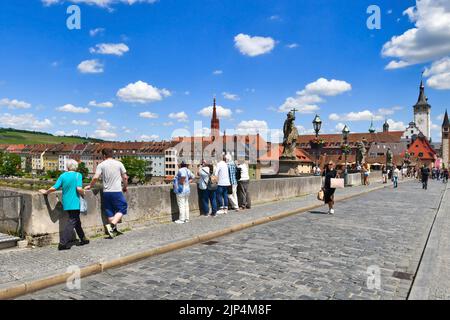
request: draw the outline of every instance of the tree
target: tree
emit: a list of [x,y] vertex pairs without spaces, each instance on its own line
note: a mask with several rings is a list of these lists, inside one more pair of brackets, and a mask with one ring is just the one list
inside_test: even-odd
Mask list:
[[20,176],[21,174],[21,159],[19,155],[15,154],[7,153],[5,153],[0,155],[0,174],[7,176]]
[[126,168],[130,183],[131,182],[135,179],[142,183],[145,181],[145,175],[147,164],[146,160],[142,160],[132,157],[126,157],[122,159],[122,162],[125,167]]
[[89,174],[89,171],[84,162],[80,162],[79,167],[78,165],[78,170],[76,170],[80,173],[81,173],[83,180],[87,178]]

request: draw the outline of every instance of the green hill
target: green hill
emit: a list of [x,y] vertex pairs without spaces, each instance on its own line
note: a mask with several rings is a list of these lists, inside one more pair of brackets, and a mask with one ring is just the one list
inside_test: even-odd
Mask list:
[[87,139],[82,137],[74,136],[55,136],[48,133],[31,131],[11,129],[0,128],[0,144],[54,144],[63,143],[72,144],[90,142],[103,142],[103,140],[89,138]]

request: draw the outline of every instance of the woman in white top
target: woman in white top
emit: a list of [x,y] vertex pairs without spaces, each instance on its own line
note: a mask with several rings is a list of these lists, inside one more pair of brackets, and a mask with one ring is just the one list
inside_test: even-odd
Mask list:
[[223,156],[223,160],[218,163],[214,174],[218,179],[218,186],[216,194],[217,196],[217,200],[219,208],[217,214],[228,214],[228,190],[231,186],[228,167],[225,156]]
[[247,161],[244,162],[238,165],[238,175],[239,179],[238,184],[238,201],[241,209],[243,210],[247,209],[251,209],[251,201],[250,194],[248,190],[250,178],[249,173],[249,169]]

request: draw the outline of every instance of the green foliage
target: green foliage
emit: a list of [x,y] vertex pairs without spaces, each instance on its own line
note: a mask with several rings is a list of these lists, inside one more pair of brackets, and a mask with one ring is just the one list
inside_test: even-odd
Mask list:
[[21,169],[21,160],[20,156],[16,154],[4,153],[0,153],[0,174],[6,176],[19,176],[22,174]]
[[80,173],[81,173],[83,180],[84,180],[88,177],[89,173],[89,170],[86,166],[84,162],[81,162],[78,166],[78,170],[76,170]]
[[129,178],[130,183],[131,182],[135,179],[136,179],[141,183],[145,182],[145,174],[147,165],[146,161],[131,157],[126,157],[122,159],[122,163],[123,163],[127,171],[127,174]]
[[45,178],[49,180],[55,180],[60,176],[62,172],[58,170],[48,170],[46,174]]
[[11,129],[0,128],[0,144],[58,144],[63,142],[66,143],[76,143],[99,142],[105,142],[99,139],[85,138],[77,136],[73,136],[67,137],[54,136],[48,133],[32,131]]

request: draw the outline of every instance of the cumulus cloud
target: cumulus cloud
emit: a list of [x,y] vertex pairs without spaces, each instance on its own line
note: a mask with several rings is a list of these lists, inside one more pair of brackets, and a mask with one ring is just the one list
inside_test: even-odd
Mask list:
[[370,120],[378,121],[383,120],[383,116],[377,115],[368,110],[363,110],[365,111],[356,112],[352,112],[345,114],[337,115],[339,114],[333,113],[329,115],[329,119],[333,121],[372,121]]
[[140,136],[140,139],[144,141],[154,141],[159,139],[160,137],[157,135],[144,135]]
[[139,114],[141,118],[152,119],[154,119],[158,118],[158,115],[154,113],[150,112],[146,111],[148,112],[143,112]]
[[39,120],[32,114],[14,115],[7,113],[3,113],[5,114],[0,115],[0,126],[8,128],[25,129],[31,129],[36,130],[48,128],[52,126],[52,122],[48,119]]
[[126,44],[122,43],[115,44],[111,43],[103,43],[101,44],[97,44],[94,48],[90,48],[90,53],[95,54],[111,55],[122,56],[127,52],[129,51],[129,47]]
[[104,67],[102,63],[95,59],[91,60],[86,60],[81,62],[77,67],[80,73],[89,74],[94,74],[103,73],[104,71]]
[[[219,118],[231,118],[232,114],[232,110],[231,109],[227,109],[221,106],[216,106],[217,114]],[[211,118],[213,113],[213,106],[208,106],[210,107],[206,107],[199,111],[198,114],[203,116],[206,117]]]
[[57,108],[57,110],[61,112],[74,113],[89,113],[90,111],[90,109],[89,108],[77,107],[71,104],[67,104],[63,106]]
[[221,70],[215,70],[214,72],[213,70],[213,75],[222,75],[223,73],[223,71]]
[[415,26],[402,34],[393,37],[382,47],[382,56],[394,59],[387,65],[386,69],[391,69],[402,68],[410,65],[432,61],[443,57],[450,54],[450,2],[447,0],[417,0],[416,5],[407,9],[403,13]]
[[450,90],[450,57],[446,57],[433,63],[430,68],[427,68],[424,73],[424,76],[429,77],[427,81],[427,85],[435,89],[442,90]]
[[387,121],[389,125],[389,130],[392,131],[405,131],[405,129],[409,126],[405,125],[402,121],[399,121],[397,122],[392,119],[388,119]]
[[240,100],[240,97],[236,94],[229,93],[227,92],[223,92],[222,94],[225,99],[229,100],[236,101]]
[[285,46],[288,47],[286,48],[293,49],[298,47],[300,46],[296,43],[292,43]]
[[315,112],[320,109],[317,103],[321,103],[325,101],[321,96],[336,96],[352,90],[352,85],[342,80],[328,80],[324,78],[321,78],[309,84],[302,90],[297,92],[295,97],[291,97],[287,98],[283,105],[278,108],[278,112],[286,112],[295,108],[299,110],[298,113],[310,114]]
[[266,121],[256,120],[251,120],[249,121],[244,121],[240,122],[236,128],[236,133],[239,135],[244,135],[251,134],[253,135],[258,133],[267,132],[268,130],[268,126]]
[[108,108],[112,108],[114,106],[112,102],[108,102],[96,103],[98,102],[94,100],[89,102],[89,106],[93,107]]
[[117,134],[116,133],[107,131],[102,129],[97,129],[99,130],[95,130],[94,135],[95,138],[104,139],[113,139],[117,138]]
[[10,109],[27,109],[31,108],[31,104],[24,101],[20,101],[16,99],[11,99],[5,98],[0,100],[0,107],[6,107]]
[[135,83],[131,83],[117,92],[117,97],[126,102],[146,104],[146,103],[150,103],[160,101],[165,97],[169,97],[172,93],[166,89],[159,89],[143,81],[139,81]]
[[78,136],[79,134],[79,130],[75,130],[68,132],[60,130],[61,131],[56,131],[55,134],[57,136]]
[[170,113],[169,116],[170,119],[177,120],[179,122],[188,122],[188,116],[183,110],[182,112],[174,113]]
[[234,37],[235,46],[242,54],[247,56],[254,57],[261,55],[266,54],[272,51],[275,47],[275,40],[269,37],[265,37],[255,36],[253,37],[242,33]]

